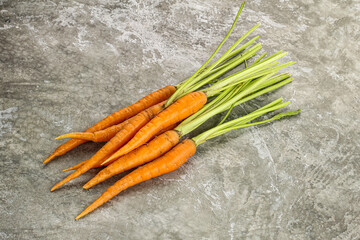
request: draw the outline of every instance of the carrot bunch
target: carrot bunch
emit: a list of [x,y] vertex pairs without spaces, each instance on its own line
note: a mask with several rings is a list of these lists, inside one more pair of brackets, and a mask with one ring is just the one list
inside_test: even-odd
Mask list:
[[[269,112],[277,110],[284,107],[291,102],[283,103],[281,98],[247,115],[219,125],[191,139],[185,139],[179,143],[179,133],[175,131],[166,132],[163,137],[153,140],[147,145],[141,147],[131,153],[124,156],[113,163],[101,171],[83,187],[87,189],[101,182],[114,175],[141,165],[147,163],[133,171],[119,180],[105,191],[101,196],[75,218],[77,220],[91,212],[121,192],[130,187],[150,179],[173,171],[177,169],[187,161],[191,156],[195,154],[197,146],[212,138],[219,136],[232,130],[261,124],[280,119],[284,117],[298,114],[300,110],[277,114],[273,117],[269,119],[257,122],[249,123],[253,120]],[[167,151],[164,155],[158,148],[160,143]],[[155,156],[159,157],[154,160],[150,158]]]
[[[82,132],[69,133],[58,137],[57,139],[72,138],[57,148],[43,163],[47,163],[55,158],[88,141],[107,143],[89,159],[69,168],[63,171],[76,170],[52,187],[51,192],[93,168],[104,167],[97,175],[84,185],[84,189],[88,189],[101,182],[115,175],[134,168],[139,167],[121,179],[106,191],[103,195],[80,214],[76,219],[82,217],[95,209],[122,191],[136,184],[175,170],[187,161],[196,151],[197,146],[207,140],[232,130],[264,123],[296,114],[301,110],[280,114],[267,120],[256,122],[251,121],[269,112],[285,107],[290,102],[284,103],[279,99],[249,114],[231,121],[224,122],[233,108],[259,96],[279,88],[289,83],[293,80],[288,73],[278,74],[279,70],[296,62],[291,62],[280,64],[278,60],[288,54],[280,51],[266,58],[266,52],[248,65],[248,61],[262,48],[260,43],[254,44],[259,37],[258,35],[238,48],[240,43],[256,29],[260,26],[257,24],[241,37],[219,58],[211,64],[210,63],[233,30],[245,3],[243,3],[227,35],[207,61],[190,77],[176,86],[167,86],[144,97],[137,102],[108,116],[93,126]],[[227,111],[227,113],[221,122],[215,127],[191,139],[180,140],[215,115]],[[245,69],[236,72],[226,77],[220,77],[242,63],[245,63]]]

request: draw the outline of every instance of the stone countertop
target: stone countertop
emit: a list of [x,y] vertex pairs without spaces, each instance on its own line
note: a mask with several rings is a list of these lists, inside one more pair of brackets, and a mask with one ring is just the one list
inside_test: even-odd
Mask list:
[[[43,167],[42,160],[64,141],[54,141],[56,136],[73,131],[80,131],[111,113],[136,101],[139,97],[168,84],[176,84],[194,72],[215,49],[227,32],[241,3],[232,1],[138,1],[22,1],[0,0],[0,239],[350,239],[360,239],[360,134],[359,27],[360,5],[358,1],[314,0],[276,1],[255,0],[247,2],[238,24],[224,49],[258,22],[263,23],[254,35],[259,34],[265,50],[272,54],[280,49],[290,52],[284,60],[298,62],[286,70],[293,74],[294,82],[279,90],[239,107],[231,114],[233,118],[280,97],[292,102],[287,110],[302,108],[301,115],[258,127],[234,131],[200,146],[196,155],[177,171],[128,189],[82,220],[75,222],[73,218],[121,176],[115,178],[87,191],[80,187],[97,172],[93,170],[51,194],[49,188],[66,176],[61,170],[90,157],[102,144],[87,143]],[[221,116],[211,120],[205,127],[213,126]]]

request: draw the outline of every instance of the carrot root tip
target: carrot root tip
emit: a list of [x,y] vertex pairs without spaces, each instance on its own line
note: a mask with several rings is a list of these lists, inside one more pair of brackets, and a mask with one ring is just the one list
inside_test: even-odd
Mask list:
[[42,162],[45,164],[49,162],[55,158],[57,156],[53,154],[52,154]]

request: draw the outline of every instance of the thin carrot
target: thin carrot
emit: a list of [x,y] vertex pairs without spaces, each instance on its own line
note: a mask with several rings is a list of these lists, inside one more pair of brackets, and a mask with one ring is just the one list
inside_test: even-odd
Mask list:
[[[79,168],[86,162],[89,160],[85,160],[81,162],[80,163],[73,166],[69,168],[62,170],[64,172],[78,169]],[[178,125],[176,124],[174,124],[164,129],[158,133],[156,137],[159,136],[164,133],[173,129]],[[110,165],[112,163],[118,159],[114,159],[114,160],[108,162],[104,164],[103,163],[99,163],[95,166],[92,168],[96,168]],[[136,151],[135,149],[134,151]],[[164,151],[163,152],[164,154]]]
[[72,138],[85,140],[95,142],[106,142],[108,141],[118,133],[123,127],[125,123],[126,122],[122,122],[122,123],[115,125],[112,126],[105,129],[94,132],[75,132],[62,135],[56,138],[56,140],[61,139],[68,138]]
[[118,181],[112,186],[110,187],[94,202],[75,218],[77,220],[91,212],[118,194],[124,190],[130,187],[150,179],[173,171],[177,169],[189,159],[196,151],[196,145],[192,140],[186,139],[176,146],[171,150],[161,157],[143,166],[138,168]]
[[178,100],[163,111],[155,117],[148,123],[142,128],[136,134],[131,140],[113,155],[107,160],[112,160],[130,152],[148,141],[158,132],[162,129],[172,124],[179,122],[184,119],[198,111],[202,107],[204,106],[207,101],[207,97],[206,94],[200,91],[196,91],[188,94]]
[[177,131],[172,130],[166,132],[155,138],[147,144],[143,145],[140,147],[121,157],[117,160],[101,171],[93,178],[87,183],[82,188],[88,189],[93,186],[115,175],[131,169],[138,166],[142,165],[155,159],[167,152],[176,145],[179,141],[181,136]]
[[124,126],[122,130],[121,130],[108,142],[91,158],[89,160],[73,173],[68,176],[53,187],[50,191],[53,191],[64,184],[86,172],[95,166],[99,163],[105,158],[105,159],[130,140],[134,136],[136,132],[140,129],[162,110],[163,110],[163,106],[165,102],[157,104],[136,115],[137,116],[126,121],[127,122]]
[[[118,111],[113,113],[88,129],[84,132],[93,132],[104,129],[113,125],[118,124],[131,117],[146,109],[167,99],[177,90],[174,86],[169,85],[154,92],[144,97],[135,103],[129,106]],[[54,159],[55,157],[60,156],[66,153],[72,149],[82,144],[83,143],[87,142],[86,140],[72,139],[61,145],[46,159],[45,159],[43,163],[47,163]]]
[[85,160],[73,166],[63,170],[61,171],[64,172],[78,169],[79,168],[89,160],[88,158],[87,160]]

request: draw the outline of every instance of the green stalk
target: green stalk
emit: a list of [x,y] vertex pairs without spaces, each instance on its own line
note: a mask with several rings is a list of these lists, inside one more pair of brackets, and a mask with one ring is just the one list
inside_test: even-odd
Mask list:
[[228,109],[235,103],[235,107],[237,105],[236,103],[242,98],[251,93],[254,89],[267,80],[273,75],[276,73],[272,73],[255,80],[248,84],[248,86],[235,96],[214,109],[211,109],[211,111],[207,112],[200,116],[196,118],[187,124],[182,126],[182,124],[175,128],[175,130],[179,131],[183,135],[184,135],[190,132],[195,128],[201,125],[202,124],[211,117],[215,115]]
[[[213,69],[201,78],[205,78],[226,67],[228,66],[239,59],[239,57],[242,57],[245,53],[249,51],[249,50],[236,57],[232,58],[235,54],[232,53],[238,53],[245,49],[254,43],[259,37],[260,36],[257,36],[252,39],[245,44],[240,47],[227,56],[226,59]],[[208,69],[208,67],[207,67],[203,69]],[[202,73],[201,71],[200,75]],[[181,85],[180,83],[179,86]]]
[[[284,73],[273,77],[269,79],[263,83],[254,88],[252,92],[241,99],[230,107],[234,107],[246,102],[259,96],[274,90],[283,86],[289,83],[293,80],[288,73]],[[248,85],[243,84],[238,86],[237,88],[229,88],[219,94],[217,98],[207,104],[197,112],[186,119],[177,127],[180,129],[195,119],[206,114],[211,111],[215,108],[228,101],[234,96],[234,93],[238,93]],[[194,125],[193,128],[194,129],[203,123],[199,123],[198,125]],[[190,129],[185,131],[191,131]]]
[[[225,64],[223,68],[204,79],[203,79],[191,87],[187,92],[192,92],[207,84],[211,82],[233,68],[245,61],[245,60],[250,58],[256,54],[261,48],[261,44],[259,43],[254,46],[245,52],[244,53],[244,54],[234,58],[234,61],[228,62],[230,63],[226,65]],[[188,93],[183,93],[183,94],[178,97],[180,98]]]
[[262,60],[267,54],[267,52],[264,52],[252,65],[256,64]]
[[259,50],[262,48],[262,44],[260,43],[258,43],[243,53],[229,60],[215,68],[207,74],[210,75],[217,71],[227,67],[233,63],[238,61],[241,58],[243,58],[247,59],[251,57],[249,57],[245,58],[248,55],[252,56],[255,54],[252,54],[257,52],[256,48],[257,49]]
[[[212,88],[211,86],[209,89],[205,89],[204,91],[208,91],[208,95],[211,96],[212,96],[218,92],[220,92],[229,87],[231,87],[238,84],[242,82],[245,82],[265,75],[272,72],[277,71],[281,69],[296,63],[297,62],[289,62],[287,63],[278,65],[278,66],[270,68],[267,68],[263,70],[262,69],[250,74],[251,73],[246,74],[243,76],[245,74],[234,74],[234,78],[237,77],[239,78],[237,79],[232,81],[232,83],[220,89],[218,89],[214,91],[210,90],[208,90]],[[276,63],[271,63],[270,66],[278,64],[278,62],[274,62]]]
[[229,54],[228,55],[224,61],[219,64],[219,67],[227,61],[234,56],[238,54],[245,49],[251,45],[259,38],[260,38],[260,36],[256,36],[240,47],[238,49],[234,50]]
[[[264,67],[265,67],[270,64],[270,66],[274,62],[287,54],[287,52],[276,55],[265,61],[251,66],[236,74],[237,79],[238,78],[241,77],[245,77],[250,75],[257,71],[264,69]],[[219,81],[210,87],[209,89],[213,90],[212,91],[220,89],[226,86],[231,82],[233,82],[233,80],[232,78],[229,78]]]
[[291,102],[282,103],[282,98],[275,101],[247,115],[233,120],[219,125],[211,129],[200,134],[192,139],[195,142],[196,146],[210,139],[218,136],[228,132],[229,131],[233,130],[247,127],[261,124],[280,119],[284,117],[290,116],[298,114],[301,110],[286,112],[288,113],[281,113],[269,119],[253,123],[247,123],[265,114],[279,109],[284,107]]
[[[259,90],[275,84],[284,80],[290,77],[292,75],[288,73],[283,73],[281,74],[280,74],[272,78],[268,81],[261,85],[253,91],[255,92]],[[290,79],[293,80],[293,78]]]
[[[199,74],[204,68],[212,59],[220,49],[222,45],[223,45],[230,35],[234,28],[236,24],[242,10],[244,6],[245,2],[243,2],[239,10],[231,27],[229,31],[225,37],[219,45],[215,51],[210,57],[195,73],[178,88],[177,92],[181,92],[185,87],[191,83],[193,79],[199,78],[201,74],[199,76],[198,72]],[[176,100],[176,91],[168,100],[165,104],[165,107],[169,106],[170,104]],[[205,72],[209,71],[209,69],[208,69],[203,72]]]
[[195,77],[190,79],[186,80],[183,85],[181,85],[179,89],[169,98],[165,105],[166,108],[167,104],[171,105],[170,104],[179,98],[178,95],[186,94],[190,91],[185,87],[190,86],[191,86],[198,81],[205,75],[222,62],[224,61],[234,48],[242,42],[249,34],[255,30],[261,25],[257,24],[244,35],[231,47],[216,61],[207,68],[202,73]]
[[[254,91],[259,88],[264,84],[261,84],[257,87],[256,87],[252,93],[241,99],[236,103],[236,105],[240,105],[241,104],[257,97],[274,90],[279,88],[289,83],[294,79],[290,78],[276,84],[269,87],[267,87],[259,91]],[[266,84],[267,82],[263,83]]]

